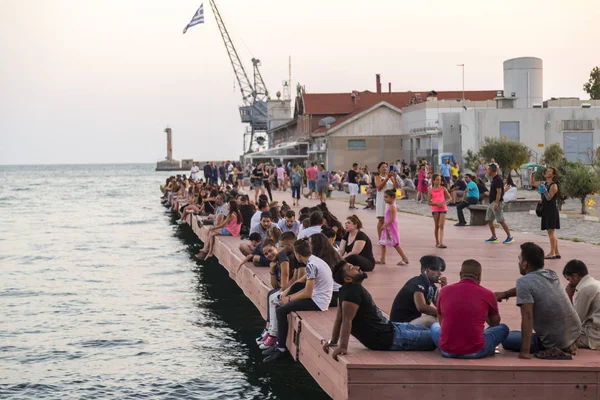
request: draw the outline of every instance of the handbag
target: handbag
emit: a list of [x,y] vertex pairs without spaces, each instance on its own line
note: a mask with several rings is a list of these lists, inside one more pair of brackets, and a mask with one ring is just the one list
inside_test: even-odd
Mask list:
[[540,217],[542,216],[543,210],[543,202],[540,201],[537,205],[535,211],[537,216]]

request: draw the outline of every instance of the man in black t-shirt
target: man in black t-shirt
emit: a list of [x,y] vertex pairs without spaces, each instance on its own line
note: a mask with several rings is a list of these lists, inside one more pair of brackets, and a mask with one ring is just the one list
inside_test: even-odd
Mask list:
[[[329,354],[329,348],[339,345],[332,353],[333,359],[338,360],[338,355],[343,355],[347,353],[349,338],[351,334],[366,347],[372,350],[417,351],[433,350],[435,348],[428,329],[422,325],[414,325],[407,323],[390,322],[375,304],[369,292],[363,287],[362,282],[367,276],[361,269],[342,260],[334,268],[333,277],[335,282],[342,285],[339,291],[339,305],[333,329],[331,340],[323,344],[323,350]],[[344,330],[342,335],[342,326],[351,328]]]
[[358,178],[358,164],[354,163],[351,170],[349,170],[347,175],[348,181],[348,188],[350,196],[349,199],[349,209],[356,209],[355,204],[356,194],[357,196],[359,188],[358,183],[359,179]]
[[429,327],[436,321],[437,311],[433,305],[437,296],[438,288],[434,285],[439,282],[443,287],[447,283],[446,279],[441,277],[443,271],[445,271],[445,262],[442,258],[435,256],[429,255],[424,256],[420,259],[421,267],[421,274],[412,278],[406,282],[395,298],[391,309],[390,316],[391,321],[396,322],[409,322],[412,324],[419,324]]
[[492,237],[484,242],[497,244],[498,242],[494,225],[494,220],[496,220],[503,228],[508,237],[502,244],[509,244],[514,243],[514,238],[512,237],[508,226],[504,219],[503,212],[503,204],[502,200],[504,193],[504,185],[503,180],[498,173],[498,168],[496,164],[490,164],[488,167],[488,175],[491,179],[491,185],[489,193],[489,203],[486,214],[486,221],[490,229]]
[[255,206],[249,203],[249,195],[240,195],[240,201],[239,210],[242,215],[242,225],[240,234],[243,240],[245,238],[249,235],[251,227],[251,220],[254,215],[256,211]]

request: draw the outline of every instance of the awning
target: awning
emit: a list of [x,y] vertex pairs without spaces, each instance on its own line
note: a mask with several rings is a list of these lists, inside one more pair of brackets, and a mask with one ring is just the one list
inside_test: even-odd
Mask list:
[[274,158],[285,159],[304,158],[308,158],[308,142],[292,142],[290,143],[284,144],[277,147],[254,153],[253,154],[245,156],[251,158]]

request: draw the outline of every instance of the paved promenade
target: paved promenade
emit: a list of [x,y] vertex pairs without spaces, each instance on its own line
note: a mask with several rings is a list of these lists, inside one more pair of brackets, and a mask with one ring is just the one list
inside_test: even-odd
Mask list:
[[[600,222],[584,221],[580,213],[580,202],[577,200],[569,199],[563,207],[563,209],[567,214],[567,218],[561,218],[561,229],[557,231],[558,237],[565,239],[573,239],[593,244],[600,244]],[[535,235],[547,237],[545,232],[540,230],[540,218],[527,212],[505,212],[505,218],[511,229],[517,232],[531,233]],[[423,204],[417,204],[414,200],[414,194],[411,194],[411,199],[397,201],[398,210],[410,213],[414,213],[425,216],[431,216],[430,206]],[[448,216],[451,220],[447,221],[447,225],[454,225],[458,220],[455,207],[449,207]],[[536,192],[519,190],[518,196],[530,199],[538,199],[539,197]],[[334,191],[332,195],[332,199],[348,202],[348,194],[340,191]],[[364,204],[366,196],[361,194],[357,196],[357,202]],[[600,196],[592,196],[591,198],[600,206]],[[469,211],[465,210],[465,218],[469,221]],[[370,211],[373,215],[375,211]]]

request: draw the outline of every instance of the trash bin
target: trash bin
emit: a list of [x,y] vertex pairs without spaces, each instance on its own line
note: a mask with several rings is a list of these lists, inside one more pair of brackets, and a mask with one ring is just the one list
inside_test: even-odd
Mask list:
[[529,164],[524,164],[520,166],[520,175],[522,184],[522,188],[527,190],[531,190],[533,189],[532,184],[530,180],[530,173],[531,169],[537,170],[537,168],[542,167],[542,165],[534,163],[527,163]]

